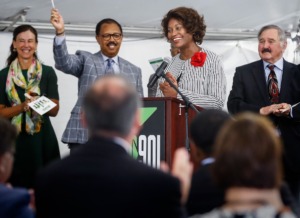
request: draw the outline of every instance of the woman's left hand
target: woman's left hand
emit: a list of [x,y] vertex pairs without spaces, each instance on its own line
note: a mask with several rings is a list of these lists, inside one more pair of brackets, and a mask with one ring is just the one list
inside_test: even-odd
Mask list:
[[[167,81],[164,82],[159,84],[160,89],[165,97],[175,97],[176,99],[177,95],[177,91],[174,88],[173,89]],[[173,84],[177,87],[178,87],[178,84],[175,77],[169,72],[167,72],[166,74],[166,78],[167,76]]]

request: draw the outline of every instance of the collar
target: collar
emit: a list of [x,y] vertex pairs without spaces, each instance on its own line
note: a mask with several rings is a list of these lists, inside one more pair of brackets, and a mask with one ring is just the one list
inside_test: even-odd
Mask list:
[[[276,67],[277,68],[281,70],[282,72],[283,70],[283,62],[284,62],[283,58],[280,58],[278,61],[271,65],[275,65]],[[268,65],[269,65],[271,64],[263,60],[264,69],[266,69]]]
[[214,158],[210,157],[203,159],[201,162],[202,165],[207,165],[212,163],[216,160]]
[[[114,60],[114,63],[118,65],[119,65],[119,61],[117,60],[119,60],[118,56],[116,56],[110,59]],[[106,56],[102,53],[102,57],[103,55],[104,62],[108,59],[110,58]]]
[[131,152],[131,146],[127,141],[120,137],[114,137],[112,138],[114,142],[124,148],[129,155]]

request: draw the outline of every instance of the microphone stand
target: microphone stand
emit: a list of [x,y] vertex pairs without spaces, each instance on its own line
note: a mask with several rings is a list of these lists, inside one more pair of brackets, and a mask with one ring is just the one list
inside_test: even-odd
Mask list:
[[196,113],[200,113],[198,109],[196,108],[192,102],[190,102],[189,98],[182,94],[182,92],[177,88],[179,87],[175,86],[173,82],[167,77],[165,73],[163,73],[162,76],[170,85],[172,88],[176,90],[179,95],[180,95],[183,100],[185,104],[185,117],[186,135],[185,146],[188,152],[190,152],[189,135],[189,130],[188,132],[189,127],[188,120],[188,108],[191,107]]

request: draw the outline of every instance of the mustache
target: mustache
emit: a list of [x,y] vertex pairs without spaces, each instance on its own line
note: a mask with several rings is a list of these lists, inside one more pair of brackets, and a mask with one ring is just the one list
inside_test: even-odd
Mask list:
[[271,53],[271,50],[268,48],[264,48],[262,51],[262,53],[268,52]]
[[108,46],[112,45],[117,46],[117,43],[113,42],[110,42],[106,45]]

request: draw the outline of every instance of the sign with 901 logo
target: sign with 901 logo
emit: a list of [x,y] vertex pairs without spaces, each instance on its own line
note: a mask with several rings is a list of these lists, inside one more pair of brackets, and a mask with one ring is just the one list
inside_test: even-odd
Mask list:
[[161,101],[145,101],[144,106],[141,110],[142,118],[141,118],[143,126],[142,130],[138,136],[136,136],[132,144],[132,156],[138,160],[155,168],[160,168],[160,161],[164,160],[165,154],[165,145],[164,147],[165,139],[165,113],[164,106],[165,108],[165,103]]

